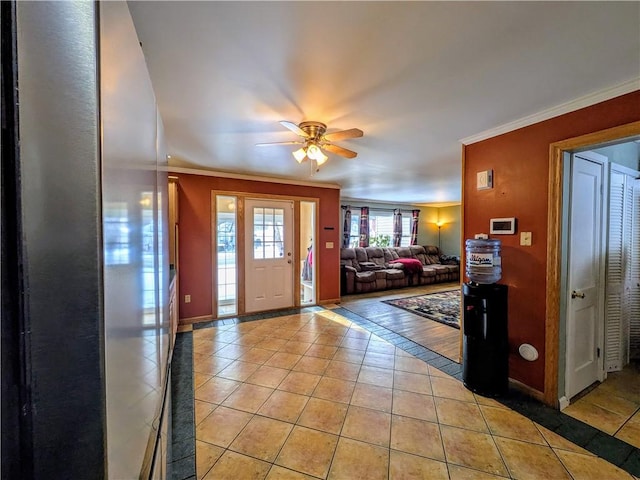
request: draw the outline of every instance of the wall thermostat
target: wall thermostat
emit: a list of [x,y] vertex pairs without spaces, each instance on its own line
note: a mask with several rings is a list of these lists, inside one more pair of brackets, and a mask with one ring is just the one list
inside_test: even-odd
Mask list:
[[516,220],[515,216],[510,218],[498,218],[490,219],[490,234],[515,234],[516,230]]

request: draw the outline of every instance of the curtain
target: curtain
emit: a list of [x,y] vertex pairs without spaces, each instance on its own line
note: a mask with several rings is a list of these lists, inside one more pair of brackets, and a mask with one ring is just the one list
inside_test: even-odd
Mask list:
[[369,246],[369,207],[361,207],[360,219],[359,230],[359,247],[365,247]]
[[342,205],[343,215],[343,235],[342,248],[348,248],[350,243],[351,217],[351,212],[350,205]]
[[400,247],[401,243],[402,233],[402,215],[400,209],[394,209],[393,216],[393,247]]
[[420,210],[415,209],[417,210],[412,210],[411,234],[411,238],[410,245],[417,245],[418,223],[418,221]]

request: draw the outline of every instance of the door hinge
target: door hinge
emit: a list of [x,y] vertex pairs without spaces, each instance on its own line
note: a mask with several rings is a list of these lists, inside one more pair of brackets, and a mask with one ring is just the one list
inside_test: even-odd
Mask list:
[[597,349],[597,358],[600,358],[601,351],[599,347]]

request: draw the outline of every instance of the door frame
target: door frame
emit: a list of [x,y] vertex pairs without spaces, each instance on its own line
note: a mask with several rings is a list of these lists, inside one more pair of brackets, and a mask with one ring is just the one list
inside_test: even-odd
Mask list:
[[595,145],[615,144],[626,138],[640,136],[640,121],[627,124],[575,137],[550,144],[549,155],[549,167],[547,227],[546,304],[545,333],[545,371],[543,399],[546,404],[557,407],[559,403],[558,393],[559,375],[559,353],[561,306],[561,298],[566,297],[566,284],[562,284],[562,250],[564,237],[562,227],[563,214],[564,160],[565,154]]
[[[245,285],[245,264],[244,251],[245,247],[244,228],[245,209],[244,204],[246,198],[294,201],[293,220],[293,234],[294,282],[300,275],[301,248],[300,243],[300,201],[314,203],[316,215],[314,226],[317,238],[320,232],[319,227],[320,198],[316,197],[270,194],[239,190],[210,189],[210,213],[211,237],[209,241],[211,252],[211,273],[212,277],[211,290],[211,302],[212,314],[201,318],[225,318],[217,316],[217,258],[215,254],[217,247],[217,237],[216,224],[217,218],[215,209],[216,201],[216,195],[235,196],[237,200],[237,215],[236,219],[237,225],[242,225],[242,236],[236,231],[236,246],[237,252],[243,252],[237,256],[237,279],[238,299],[236,316],[245,314],[245,299],[244,295]],[[314,256],[317,260],[315,268],[315,296],[316,304],[320,294],[321,285],[319,281],[322,268],[320,262],[320,252],[314,252]],[[294,284],[294,307],[301,307],[299,290]]]

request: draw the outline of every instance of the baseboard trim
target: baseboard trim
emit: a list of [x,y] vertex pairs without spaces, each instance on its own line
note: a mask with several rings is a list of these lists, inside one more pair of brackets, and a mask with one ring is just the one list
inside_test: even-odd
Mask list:
[[[509,383],[512,388],[528,396],[529,396],[542,403],[546,403],[545,401],[543,392],[541,392],[517,380],[510,378]],[[557,408],[557,405],[553,405],[554,408]]]
[[213,320],[213,317],[210,315],[206,315],[204,316],[190,317],[184,318],[180,318],[178,324],[179,325],[183,325],[196,323]]
[[319,305],[334,304],[339,304],[341,300],[339,296],[338,298],[332,299],[326,299],[319,302]]
[[565,408],[569,406],[570,402],[569,399],[565,396],[564,396],[559,399],[559,407],[560,411],[564,410]]

